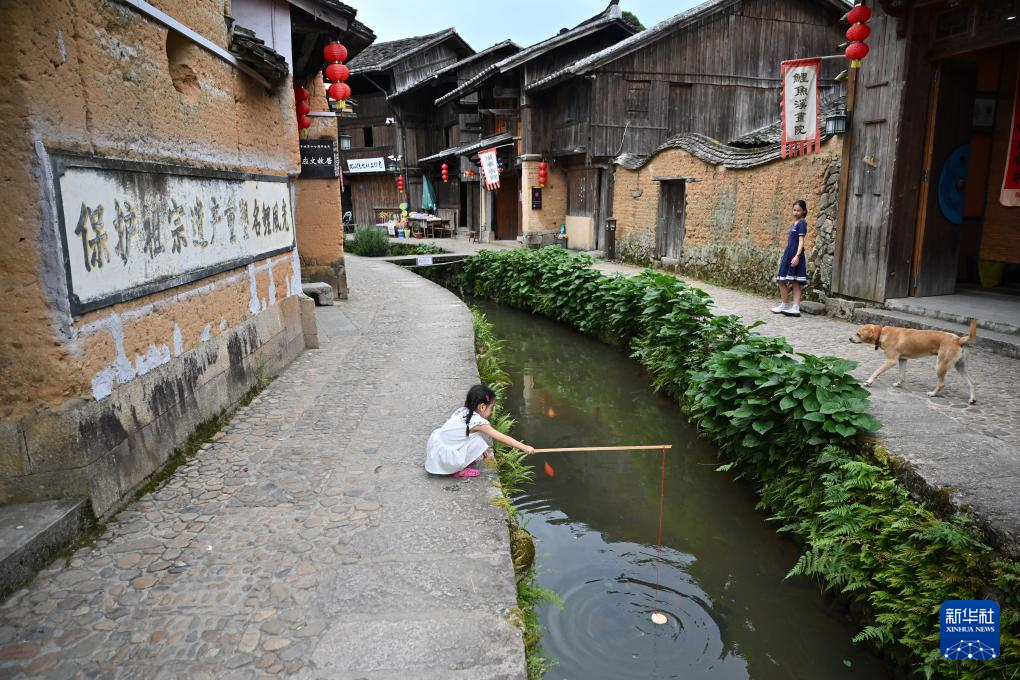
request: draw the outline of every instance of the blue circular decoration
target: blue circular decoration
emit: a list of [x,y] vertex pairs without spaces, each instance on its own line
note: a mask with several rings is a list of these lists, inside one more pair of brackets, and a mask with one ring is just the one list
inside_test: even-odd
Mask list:
[[939,177],[938,188],[938,198],[940,210],[945,218],[952,223],[958,225],[963,222],[963,215],[965,195],[965,184],[968,171],[970,155],[970,144],[965,144],[954,149],[944,163]]

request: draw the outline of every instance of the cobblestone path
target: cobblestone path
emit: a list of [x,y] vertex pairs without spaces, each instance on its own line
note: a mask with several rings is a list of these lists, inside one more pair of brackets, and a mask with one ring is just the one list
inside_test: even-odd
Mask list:
[[468,386],[477,380],[470,315],[462,303],[448,292],[394,266],[349,257],[351,300],[317,311],[322,349],[307,351],[160,489],[123,510],[94,545],[50,566],[0,606],[0,677],[185,679],[297,677],[336,680],[474,680],[525,678],[521,635],[507,620],[517,600],[503,512],[489,503],[492,473],[467,481],[429,477],[421,467],[426,436],[460,404]]
[[[1000,546],[1020,558],[1020,475],[1020,361],[979,349],[968,351],[968,371],[977,386],[977,404],[969,405],[967,384],[955,370],[949,373],[943,395],[931,399],[925,394],[936,386],[934,358],[911,360],[907,366],[907,378],[901,388],[892,387],[899,370],[895,368],[879,377],[871,390],[873,414],[884,424],[878,435],[889,449],[910,461],[919,483],[931,488],[952,487],[957,502],[970,505],[994,533]],[[853,374],[864,380],[885,360],[872,346],[848,343],[857,325],[834,318],[817,316],[785,317],[768,311],[779,301],[753,295],[692,280],[688,281],[712,295],[716,314],[737,314],[745,323],[766,322],[757,330],[766,335],[785,336],[796,351],[847,358],[860,362]],[[641,271],[638,267],[601,262],[596,267],[605,272],[631,275]]]

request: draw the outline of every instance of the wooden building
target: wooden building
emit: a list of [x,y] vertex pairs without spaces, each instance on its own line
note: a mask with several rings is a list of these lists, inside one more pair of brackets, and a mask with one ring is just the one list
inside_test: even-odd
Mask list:
[[[373,44],[347,63],[352,72],[348,83],[354,93],[356,117],[340,119],[341,156],[345,181],[342,210],[350,211],[355,224],[376,224],[380,212],[397,208],[405,200],[413,211],[421,209],[422,177],[417,161],[448,144],[447,135],[460,135],[455,125],[438,128],[432,107],[415,106],[413,97],[405,96],[421,82],[474,54],[474,50],[451,28],[427,35]],[[399,194],[397,182],[398,175],[405,176],[406,194]],[[443,216],[458,219],[454,210],[443,211]]]
[[[481,192],[479,174],[467,159],[467,155],[488,145],[491,141],[482,138],[483,124],[482,118],[488,111],[479,110],[477,95],[471,94],[458,103],[449,101],[440,106],[434,104],[435,98],[468,81],[493,64],[521,50],[513,41],[505,40],[439,70],[390,96],[390,100],[396,108],[419,121],[421,133],[418,142],[418,171],[429,178],[435,188],[439,214],[450,217],[457,228],[475,233],[479,232]],[[441,181],[442,164],[448,165],[448,182]]]
[[979,280],[982,271],[1015,290],[1020,280],[1020,207],[1004,205],[1003,183],[1008,163],[1017,153],[1016,109],[1020,55],[1020,3],[1016,0],[882,0],[873,6],[871,52],[857,72],[850,101],[852,114],[843,163],[844,202],[832,291],[850,297],[881,302],[891,298],[948,294]]
[[[526,93],[528,86],[571,63],[621,41],[637,32],[638,28],[623,17],[616,0],[612,0],[605,10],[570,29],[565,28],[550,38],[513,53],[481,70],[435,101],[439,107],[452,103],[459,107],[476,107],[480,115],[482,143],[451,150],[469,161],[477,159],[477,151],[496,147],[502,169],[499,190],[482,192],[481,210],[482,232],[498,239],[514,239],[526,232],[556,230],[566,219],[566,175],[553,172],[546,187],[538,194],[534,193],[541,145],[534,137],[542,138],[541,126],[546,118],[535,119],[535,106]],[[541,209],[532,211],[530,205],[542,205]]]
[[[530,74],[523,86],[532,114],[525,132],[526,152],[568,171],[567,224],[571,247],[604,249],[605,220],[613,214],[613,159],[622,153],[647,156],[670,138],[681,133],[695,133],[726,142],[770,123],[777,117],[781,60],[837,54],[837,45],[844,40],[840,18],[851,6],[843,0],[710,0],[597,52],[551,69]],[[837,87],[833,79],[846,65],[846,60],[823,61],[820,97],[830,96]]]

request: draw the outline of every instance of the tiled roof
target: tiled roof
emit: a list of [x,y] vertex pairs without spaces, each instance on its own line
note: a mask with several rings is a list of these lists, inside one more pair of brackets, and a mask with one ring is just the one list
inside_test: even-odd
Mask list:
[[461,39],[454,28],[449,28],[431,34],[372,44],[347,63],[352,73],[360,73],[385,70],[397,62],[450,37],[455,37],[459,40],[470,50],[469,46]]
[[255,32],[234,23],[229,49],[238,59],[247,64],[272,83],[278,83],[287,78],[289,71],[287,59],[282,55],[265,45],[264,41],[256,37]]
[[512,141],[514,137],[512,133],[503,133],[480,140],[473,141],[463,145],[449,148],[424,158],[419,159],[419,163],[439,160],[443,158],[467,155],[490,146]]
[[[739,0],[709,0],[686,11],[676,15],[589,56],[584,57],[545,77],[529,85],[527,89],[531,91],[543,89],[571,76],[583,74],[599,66],[624,56],[673,32],[703,19],[711,14],[738,9],[740,5]],[[825,4],[844,12],[849,10],[852,6],[848,0],[818,0]]]
[[[697,133],[685,133],[669,139],[648,156],[641,156],[625,153],[617,157],[613,162],[629,170],[637,170],[644,166],[657,154],[667,149],[683,149],[703,161],[715,165],[720,165],[729,169],[744,169],[759,166],[782,158],[780,143],[773,144],[766,147],[752,148],[742,148],[729,145]],[[820,141],[825,142],[831,136],[822,132]]]
[[388,98],[397,97],[445,74],[460,68],[479,59],[499,51],[509,49],[516,51],[521,48],[511,40],[505,40],[438,70],[430,75],[414,83],[403,89],[388,96]]
[[[782,120],[777,120],[771,124],[745,134],[729,142],[730,147],[754,148],[780,144],[782,137]],[[845,111],[846,105],[846,97],[842,95],[819,102],[819,123],[823,122],[826,117],[838,111]]]
[[637,27],[622,17],[617,0],[613,0],[603,12],[574,27],[528,47],[492,65],[458,87],[435,101],[437,106],[474,91],[485,81],[497,72],[504,72],[521,65],[532,59],[560,46],[614,24],[618,25],[632,31],[637,31]]

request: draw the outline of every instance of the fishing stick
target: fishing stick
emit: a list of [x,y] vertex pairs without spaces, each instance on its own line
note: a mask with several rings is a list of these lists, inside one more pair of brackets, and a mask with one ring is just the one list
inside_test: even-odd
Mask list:
[[[668,444],[653,445],[614,446],[602,447],[574,447],[535,449],[533,453],[549,453],[595,451],[660,450],[662,455],[661,463],[659,508],[658,519],[658,530],[656,546],[655,573],[655,599],[650,619],[655,625],[665,625],[669,619],[659,608],[659,574],[661,558],[665,477],[666,452],[673,447]],[[550,477],[554,476],[554,471],[551,465],[546,461],[545,470]]]
[[591,451],[618,451],[641,450],[652,450],[671,449],[673,445],[664,444],[660,445],[646,445],[624,446],[592,447],[544,448],[546,449],[535,449],[533,453],[549,453],[568,452]]

